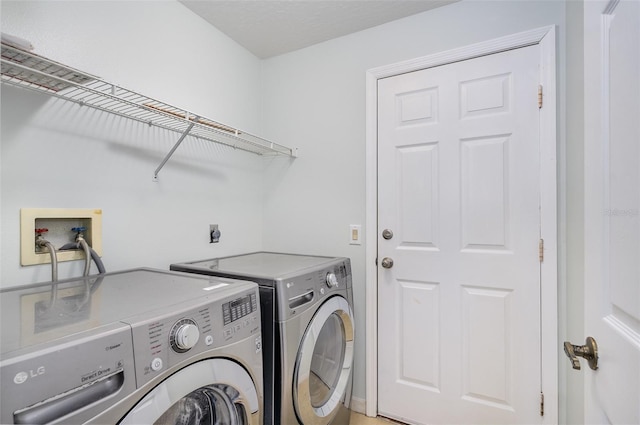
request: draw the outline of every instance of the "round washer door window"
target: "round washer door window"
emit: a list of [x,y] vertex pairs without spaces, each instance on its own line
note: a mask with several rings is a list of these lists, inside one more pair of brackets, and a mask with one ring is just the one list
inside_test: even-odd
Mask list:
[[248,423],[244,406],[239,401],[239,392],[229,385],[219,384],[213,384],[193,391],[176,402],[155,421],[153,425],[165,425],[169,424],[184,425],[244,425]]
[[201,361],[188,366],[172,375],[151,390],[118,424],[138,424],[231,425],[257,425],[259,421],[259,403],[257,391],[251,377],[243,367],[232,361],[220,358]]
[[318,310],[313,317],[303,337],[297,357],[294,373],[294,401],[296,412],[304,425],[323,425],[328,424],[338,411],[348,386],[352,368],[354,343],[354,328],[353,313],[346,299],[340,296],[335,296],[326,301]]

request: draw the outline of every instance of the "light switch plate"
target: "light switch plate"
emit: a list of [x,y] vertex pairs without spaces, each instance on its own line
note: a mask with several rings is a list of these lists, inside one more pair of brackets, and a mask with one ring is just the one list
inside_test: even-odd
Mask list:
[[352,245],[361,245],[361,225],[350,225],[350,242],[348,242]]

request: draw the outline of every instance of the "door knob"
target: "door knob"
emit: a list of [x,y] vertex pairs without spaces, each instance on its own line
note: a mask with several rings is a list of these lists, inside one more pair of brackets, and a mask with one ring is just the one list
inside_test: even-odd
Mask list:
[[392,259],[388,257],[384,257],[382,260],[381,264],[383,268],[389,269],[392,268],[394,263]]
[[597,370],[598,356],[597,344],[594,338],[588,336],[586,339],[585,345],[580,346],[574,345],[567,341],[564,342],[564,349],[565,353],[570,360],[572,364],[573,369],[580,370],[581,366],[578,357],[583,357],[588,361],[589,367],[593,370]]
[[393,235],[393,232],[389,229],[384,229],[382,233],[382,237],[386,240],[388,240],[392,239]]

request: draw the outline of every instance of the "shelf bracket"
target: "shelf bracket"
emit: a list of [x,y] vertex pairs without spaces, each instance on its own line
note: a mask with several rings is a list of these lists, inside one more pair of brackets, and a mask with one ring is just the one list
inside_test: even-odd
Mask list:
[[192,119],[190,119],[191,122],[187,128],[182,134],[176,143],[163,160],[154,172],[154,175],[152,179],[154,182],[158,182],[158,174],[179,146],[189,133],[195,124],[199,121],[200,117],[196,116]]

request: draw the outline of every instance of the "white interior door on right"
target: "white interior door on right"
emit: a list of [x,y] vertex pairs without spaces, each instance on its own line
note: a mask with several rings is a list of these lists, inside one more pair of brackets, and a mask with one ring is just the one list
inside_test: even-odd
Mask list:
[[[572,372],[585,374],[585,422],[596,424],[640,424],[640,1],[584,1],[585,71],[585,282],[585,337],[593,337],[598,345],[598,370],[591,370],[584,360],[576,359],[582,363],[581,370]],[[577,346],[585,341],[570,341]]]
[[382,79],[378,83],[378,413],[413,424],[483,423],[488,424],[541,423],[540,402],[541,386],[540,273],[540,144],[538,90],[540,78],[540,47],[530,46]]

